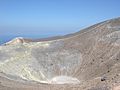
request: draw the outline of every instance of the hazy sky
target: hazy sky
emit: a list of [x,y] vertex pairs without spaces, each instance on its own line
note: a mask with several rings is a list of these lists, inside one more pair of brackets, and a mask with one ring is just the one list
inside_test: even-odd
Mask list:
[[0,36],[14,35],[23,36],[29,36],[35,35],[39,37],[39,35],[42,36],[53,35],[57,35],[69,33],[79,31],[80,29],[85,27],[96,23],[102,21],[120,16],[120,0],[0,0]]

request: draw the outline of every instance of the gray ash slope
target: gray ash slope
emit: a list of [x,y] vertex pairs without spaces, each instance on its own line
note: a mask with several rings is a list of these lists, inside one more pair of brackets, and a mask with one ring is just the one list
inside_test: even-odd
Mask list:
[[[107,82],[103,85],[107,85],[110,87],[111,85],[115,85],[120,83],[120,18],[116,18],[116,19],[107,20],[107,21],[97,24],[74,34],[68,35],[55,39],[47,40],[35,41],[28,39],[21,38],[17,38],[9,42],[4,45],[0,46],[0,67],[1,77],[4,77],[14,81],[20,81],[29,82],[36,81],[41,83],[56,84],[67,84],[65,83],[74,84],[79,84],[79,86],[82,90],[82,86],[84,86],[84,90],[88,88],[92,88],[92,84],[95,85],[96,82],[99,86],[98,87],[102,88],[102,84],[105,80]],[[3,73],[5,74],[7,75],[3,75]],[[97,88],[97,84],[96,87],[94,88]],[[66,90],[68,89],[63,89]],[[99,89],[102,90],[104,89]]]

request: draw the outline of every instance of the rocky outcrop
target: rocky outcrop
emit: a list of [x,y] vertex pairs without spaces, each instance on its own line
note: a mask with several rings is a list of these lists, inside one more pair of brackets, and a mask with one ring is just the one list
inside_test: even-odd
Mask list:
[[22,37],[19,37],[15,38],[12,40],[4,44],[5,45],[12,45],[19,44],[32,42],[32,40],[30,39],[26,39]]

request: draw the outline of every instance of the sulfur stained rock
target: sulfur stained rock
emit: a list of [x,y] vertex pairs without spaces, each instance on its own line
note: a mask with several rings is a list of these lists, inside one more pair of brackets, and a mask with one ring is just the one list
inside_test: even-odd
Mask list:
[[119,90],[120,78],[120,23],[120,18],[115,18],[117,19],[108,20],[92,26],[73,34],[57,37],[42,39],[33,40],[29,39],[20,38],[16,38],[5,44],[0,46],[0,90],[113,90]]

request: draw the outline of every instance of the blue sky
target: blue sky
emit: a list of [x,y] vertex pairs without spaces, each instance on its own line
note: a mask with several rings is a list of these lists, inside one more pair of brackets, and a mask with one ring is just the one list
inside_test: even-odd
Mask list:
[[61,35],[78,31],[81,29],[94,24],[102,21],[120,16],[120,0],[0,0],[0,37],[14,36],[32,37],[32,36],[37,38],[40,37],[44,37],[57,35]]

